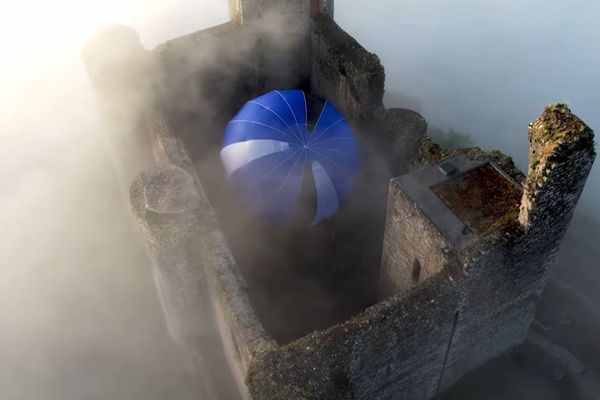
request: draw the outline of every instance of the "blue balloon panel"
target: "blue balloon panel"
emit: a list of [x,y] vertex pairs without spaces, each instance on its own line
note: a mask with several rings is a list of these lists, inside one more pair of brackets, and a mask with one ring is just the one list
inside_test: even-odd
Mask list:
[[[350,125],[343,115],[329,102],[297,90],[271,91],[246,103],[226,127],[221,157],[227,175],[249,210],[260,218],[275,223],[289,223],[294,219],[302,197],[301,192],[306,176],[312,176],[316,200],[316,207],[312,221],[314,225],[334,214],[342,201],[350,193],[358,166],[358,147]],[[307,167],[310,173],[306,174]]]

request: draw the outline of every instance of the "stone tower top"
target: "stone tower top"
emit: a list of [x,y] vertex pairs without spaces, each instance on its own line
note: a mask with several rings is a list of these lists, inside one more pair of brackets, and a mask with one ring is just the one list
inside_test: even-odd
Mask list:
[[538,119],[529,125],[528,139],[530,144],[529,155],[529,166],[520,210],[519,221],[526,229],[535,231],[539,229],[550,232],[556,229],[562,230],[566,229],[593,163],[595,156],[593,131],[564,104],[557,104],[546,107]]

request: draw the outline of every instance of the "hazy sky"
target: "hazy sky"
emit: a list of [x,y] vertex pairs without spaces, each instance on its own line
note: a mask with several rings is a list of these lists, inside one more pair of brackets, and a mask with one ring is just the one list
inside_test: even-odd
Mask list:
[[[380,55],[387,76],[386,89],[414,98],[421,103],[421,111],[430,124],[442,128],[451,128],[473,135],[481,147],[501,149],[514,156],[520,167],[525,171],[527,154],[526,131],[528,122],[536,118],[545,104],[566,100],[575,113],[600,133],[600,42],[600,2],[593,0],[520,0],[498,1],[464,0],[372,0],[367,3],[351,0],[336,0],[336,21],[369,50]],[[587,212],[597,213],[600,200],[600,166],[596,163],[583,200]]]
[[[167,337],[147,262],[123,196],[108,143],[108,130],[97,109],[80,60],[79,47],[87,35],[105,22],[116,21],[134,27],[141,35],[143,43],[150,48],[167,39],[228,20],[227,0],[107,0],[94,2],[71,0],[22,0],[3,5],[0,15],[0,198],[0,321],[0,399],[156,399],[192,397],[194,386],[181,370],[181,359]],[[599,45],[600,31],[600,2],[593,0],[446,1],[338,0],[336,4],[337,21],[367,47],[380,55],[388,74],[387,89],[419,100],[421,111],[432,125],[471,133],[483,147],[498,147],[516,156],[524,167],[527,123],[536,117],[545,103],[567,99],[575,112],[600,131]],[[589,211],[600,201],[600,167],[596,167],[585,198]]]

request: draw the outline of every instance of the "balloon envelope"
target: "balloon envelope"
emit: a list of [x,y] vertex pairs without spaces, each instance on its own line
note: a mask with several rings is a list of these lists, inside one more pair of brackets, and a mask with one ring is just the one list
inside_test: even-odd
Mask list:
[[[246,103],[226,127],[221,158],[227,174],[240,196],[244,206],[257,216],[270,222],[287,223],[293,220],[301,199],[301,188],[308,183],[314,186],[316,201],[312,223],[316,224],[335,213],[340,203],[349,194],[357,170],[358,156],[357,144],[349,123],[331,103],[298,90],[283,90],[270,92]],[[311,178],[311,183],[302,181]]]

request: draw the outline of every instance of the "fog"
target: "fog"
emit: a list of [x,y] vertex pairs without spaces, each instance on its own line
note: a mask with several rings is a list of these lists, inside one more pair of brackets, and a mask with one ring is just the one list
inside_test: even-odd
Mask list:
[[[500,149],[513,156],[522,170],[526,170],[527,145],[526,138],[527,124],[538,116],[545,104],[561,101],[567,101],[574,112],[594,129],[600,127],[600,83],[597,72],[600,66],[600,26],[595,22],[600,14],[600,3],[590,0],[545,0],[497,1],[458,0],[450,2],[438,0],[411,1],[371,0],[368,6],[352,0],[338,0],[335,5],[336,21],[369,50],[379,55],[386,71],[387,106],[404,106],[421,112],[431,125],[444,129],[454,129],[472,136],[480,147]],[[600,166],[596,163],[581,203],[588,213],[598,212],[597,205],[600,196]]]
[[[137,227],[131,220],[125,189],[130,178],[120,167],[122,153],[112,145],[115,132],[101,117],[82,66],[79,49],[87,35],[106,22],[115,21],[135,28],[148,49],[167,39],[228,20],[226,0],[148,0],[105,1],[94,4],[65,0],[50,2],[29,0],[11,4],[0,14],[0,164],[0,255],[0,399],[197,399],[200,389],[175,345],[169,338]],[[595,71],[600,70],[600,27],[596,22],[600,4],[591,0],[531,0],[500,2],[423,0],[419,1],[374,0],[367,2],[337,0],[336,20],[368,49],[380,55],[387,72],[387,106],[405,106],[419,110],[432,126],[469,133],[479,146],[500,148],[514,157],[523,170],[526,165],[526,127],[546,103],[565,100],[593,128],[600,129],[600,89]],[[595,260],[597,225],[584,226],[589,235],[570,233],[563,252],[579,275],[575,280],[559,265],[558,274],[594,305],[600,304],[600,296],[591,296],[599,277],[592,267]],[[600,167],[596,165],[588,182],[577,221],[587,220],[587,215],[598,217],[600,194]],[[552,294],[547,292],[543,301],[554,306]],[[589,252],[583,255],[577,245],[584,244]]]
[[0,238],[0,397],[4,400],[39,399],[57,400],[104,399],[199,399],[200,389],[178,349],[169,338],[138,228],[131,220],[126,189],[128,177],[119,166],[123,161],[114,158],[121,153],[111,145],[115,131],[104,122],[89,86],[80,55],[80,47],[88,35],[104,23],[114,21],[133,26],[139,31],[146,46],[151,47],[164,40],[225,21],[228,17],[227,3],[220,1],[108,1],[94,3],[59,0],[54,2],[26,1],[4,5],[0,18],[0,43],[3,50],[0,63],[0,225],[3,229]]

